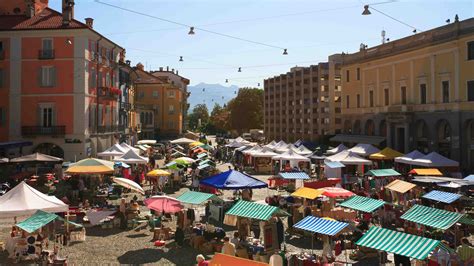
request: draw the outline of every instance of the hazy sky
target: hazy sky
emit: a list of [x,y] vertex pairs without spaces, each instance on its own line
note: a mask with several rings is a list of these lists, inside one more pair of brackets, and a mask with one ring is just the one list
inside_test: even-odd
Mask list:
[[[361,42],[373,47],[381,42],[381,32],[384,28],[387,37],[393,40],[412,34],[412,29],[374,11],[368,16],[362,16],[363,5],[371,2],[340,0],[323,1],[317,0],[100,0],[140,12],[217,32],[288,49],[288,55],[282,56],[282,50],[249,43],[196,30],[196,34],[192,36],[188,35],[188,28],[120,10],[97,3],[92,0],[76,0],[75,18],[82,21],[86,17],[94,18],[94,28],[127,49],[127,57],[134,64],[141,62],[149,69],[157,69],[161,66],[178,69],[180,74],[190,79],[193,85],[200,82],[225,84],[225,79],[229,79],[229,83],[241,86],[255,86],[265,78],[288,71],[290,67],[297,65],[304,66],[323,61],[332,53],[357,51]],[[449,18],[453,21],[456,13],[463,20],[474,16],[474,0],[451,1],[420,0],[418,1],[399,1],[373,6],[377,9],[421,30],[426,30],[445,24],[445,20]],[[51,7],[59,11],[61,0],[50,0]],[[183,56],[184,62],[179,62],[179,56]],[[242,67],[242,72],[238,73],[238,67]]]

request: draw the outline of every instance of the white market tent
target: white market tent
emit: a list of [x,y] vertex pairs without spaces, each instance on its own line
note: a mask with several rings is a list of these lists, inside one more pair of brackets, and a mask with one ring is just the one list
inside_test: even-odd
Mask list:
[[23,181],[5,194],[0,197],[0,218],[9,218],[17,216],[33,215],[37,210],[53,213],[60,212],[68,212],[68,205],[53,196],[49,196],[38,191],[27,184]]
[[326,151],[326,154],[331,155],[336,154],[343,151],[349,149],[343,144],[339,144],[336,148],[330,149]]
[[277,143],[274,139],[273,141],[265,145],[264,146],[264,147],[273,148],[274,148],[274,147]]
[[443,156],[436,152],[431,152],[423,157],[416,159],[411,162],[412,165],[415,165],[427,167],[457,167],[459,166],[459,162],[450,159]]
[[97,154],[100,157],[110,157],[121,156],[128,150],[118,144],[115,144],[102,152]]
[[290,163],[290,167],[294,167],[299,165],[297,164],[300,162],[310,162],[310,159],[301,155],[297,154],[296,152],[292,150],[289,150],[285,152],[276,156],[272,157],[272,160],[276,160],[280,161],[280,165],[284,165],[282,163],[282,161],[289,161]]
[[380,152],[380,150],[370,144],[364,144],[360,143],[353,147],[348,150],[358,155],[366,157],[372,154]]
[[244,146],[250,145],[252,143],[240,137],[238,137],[230,142],[230,143],[224,146],[232,148],[238,148]]
[[262,147],[258,145],[254,146],[248,149],[243,150],[242,153],[246,155],[248,155],[252,152],[261,151],[262,149]]
[[252,157],[259,158],[274,157],[279,155],[273,151],[272,149],[268,147],[264,147],[259,151],[255,151],[250,153],[251,158]]
[[120,144],[121,147],[125,149],[126,153],[129,150],[133,150],[134,152],[139,153],[140,150],[131,146],[128,144],[124,142]]
[[287,144],[286,146],[276,147],[274,149],[275,152],[280,153],[284,153],[290,150],[294,151],[294,152],[298,153],[298,149],[295,145],[291,144]]
[[288,144],[282,140],[280,141],[273,146],[273,149],[276,150],[276,149],[286,147]]
[[129,164],[144,164],[148,163],[148,158],[140,156],[139,154],[132,150],[128,150],[126,153],[119,158],[118,157],[115,161],[123,162]]
[[196,141],[188,138],[180,138],[176,139],[169,142],[173,144],[186,145],[194,142]]
[[413,151],[402,156],[398,157],[397,157],[393,160],[398,163],[410,164],[416,159],[418,159],[424,157],[425,155],[417,150],[413,150]]
[[370,165],[373,163],[369,160],[365,159],[354,153],[348,150],[346,150],[331,156],[326,157],[325,161],[335,162],[339,162],[345,165]]
[[301,155],[306,156],[311,155],[313,152],[307,148],[303,145],[301,145],[297,148],[296,148],[295,152],[296,152]]

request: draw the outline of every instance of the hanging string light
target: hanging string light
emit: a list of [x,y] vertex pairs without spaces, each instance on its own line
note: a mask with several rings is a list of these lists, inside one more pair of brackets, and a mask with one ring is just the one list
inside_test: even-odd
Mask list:
[[194,35],[195,34],[194,29],[194,27],[190,27],[190,29],[188,33],[188,35]]
[[179,61],[181,62],[185,61],[183,59],[183,55],[182,57],[181,55]]
[[364,9],[362,13],[362,15],[368,15],[372,14],[369,9],[369,8],[391,19],[408,27],[413,29],[412,33],[416,33],[418,30],[417,28],[396,18],[381,11],[373,7],[375,5],[388,3],[393,1],[388,1],[390,2],[386,2],[374,3],[369,6],[370,5],[364,5]]
[[283,52],[283,55],[288,55],[287,49],[285,48]]
[[238,70],[238,72],[242,72],[241,67],[239,67]]
[[225,82],[228,83],[228,79],[226,79]]

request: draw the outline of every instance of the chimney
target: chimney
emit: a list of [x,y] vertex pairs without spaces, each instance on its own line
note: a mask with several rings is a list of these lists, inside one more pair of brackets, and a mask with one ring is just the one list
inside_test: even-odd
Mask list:
[[166,71],[169,71],[169,66],[167,66],[166,69]]
[[131,62],[130,60],[127,60],[125,61],[128,66],[130,66]]
[[136,66],[136,68],[142,71],[144,71],[144,65],[142,63],[138,63]]
[[163,67],[160,67],[159,70],[160,71],[162,72],[163,71]]
[[176,75],[178,75],[178,70],[176,70]]
[[26,0],[26,8],[25,12],[27,16],[28,17],[30,18],[35,16],[35,1],[33,0]]
[[170,71],[173,73],[174,73],[174,68]]
[[63,26],[68,26],[74,17],[74,4],[75,6],[74,0],[62,0],[62,8],[63,22]]
[[93,29],[93,20],[94,22],[93,18],[85,18],[85,22],[87,26],[91,29]]

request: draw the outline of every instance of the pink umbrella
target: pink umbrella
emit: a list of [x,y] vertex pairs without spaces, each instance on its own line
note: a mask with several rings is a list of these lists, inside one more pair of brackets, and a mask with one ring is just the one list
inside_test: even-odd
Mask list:
[[333,198],[340,197],[350,197],[354,195],[354,193],[350,191],[346,190],[342,188],[336,187],[326,187],[321,189],[324,191],[322,195]]
[[181,211],[183,208],[179,200],[176,199],[168,196],[152,196],[151,198],[145,199],[144,203],[149,209],[162,213],[162,212],[169,213],[175,213]]

